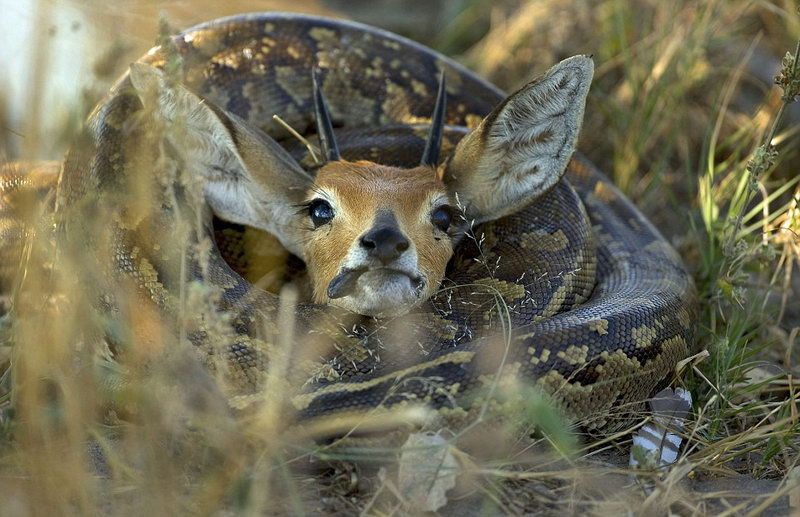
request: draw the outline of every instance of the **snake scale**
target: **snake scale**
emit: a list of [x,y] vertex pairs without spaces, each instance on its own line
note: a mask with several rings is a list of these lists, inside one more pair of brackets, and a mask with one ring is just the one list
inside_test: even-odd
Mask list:
[[[691,353],[694,345],[695,289],[677,254],[642,214],[581,154],[574,155],[562,180],[545,195],[515,214],[470,229],[457,248],[439,294],[407,316],[386,321],[352,315],[308,304],[296,306],[294,340],[284,365],[302,380],[289,400],[298,421],[423,404],[444,416],[466,415],[498,392],[490,390],[521,379],[554,396],[565,412],[591,428],[613,426],[615,409],[625,413],[668,383],[677,363]],[[277,113],[290,127],[315,140],[310,70],[316,66],[332,113],[337,138],[343,157],[406,167],[415,165],[422,150],[441,71],[446,74],[448,98],[443,156],[505,97],[504,93],[451,60],[405,38],[357,23],[291,14],[265,13],[220,19],[189,29],[172,39],[172,54],[156,47],[140,61],[168,68],[177,57],[180,81],[190,90],[270,135],[306,167],[313,165],[306,149],[271,117]],[[132,170],[142,171],[140,153],[131,150],[131,141],[145,140],[134,129],[143,107],[126,75],[89,117],[86,141],[66,156],[55,209],[66,216],[76,207],[84,220],[104,205],[114,211],[113,265],[107,277],[129,279],[162,314],[174,310],[182,281],[199,280],[218,290],[213,311],[226,315],[222,346],[202,324],[186,333],[208,366],[224,371],[235,407],[264,395],[264,374],[282,332],[276,323],[281,307],[277,296],[254,287],[246,277],[252,262],[240,248],[245,229],[216,220],[216,244],[196,253],[183,270],[149,241],[178,219],[180,201],[171,204],[158,193],[157,213],[139,218],[131,216]],[[0,186],[0,220],[5,222],[3,240],[12,241],[13,213],[9,198],[26,181],[9,173]],[[98,287],[99,310],[110,313],[126,310],[106,285]],[[76,236],[94,242],[79,223],[66,224]],[[170,179],[151,182],[163,189]],[[205,217],[204,233],[210,232],[210,218]]]

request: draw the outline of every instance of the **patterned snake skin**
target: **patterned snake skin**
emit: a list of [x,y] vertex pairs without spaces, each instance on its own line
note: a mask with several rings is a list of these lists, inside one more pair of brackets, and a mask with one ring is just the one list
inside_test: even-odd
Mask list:
[[[499,393],[495,389],[521,379],[554,396],[566,413],[592,428],[613,425],[613,410],[627,411],[669,382],[677,362],[691,354],[694,343],[694,287],[675,252],[640,212],[583,157],[575,155],[558,186],[517,214],[473,228],[460,242],[441,290],[427,305],[404,317],[383,322],[310,305],[298,305],[287,376],[301,379],[289,401],[299,420],[425,404],[446,417],[465,415]],[[312,17],[269,13],[228,18],[197,26],[174,38],[185,87],[270,134],[306,167],[312,165],[307,150],[271,118],[275,113],[300,133],[315,141],[310,69],[318,67],[343,156],[402,166],[415,166],[422,151],[440,71],[446,71],[448,98],[443,156],[506,95],[444,56],[398,36],[354,23]],[[225,371],[233,406],[240,407],[262,396],[270,352],[282,338],[277,326],[279,297],[254,288],[243,276],[252,265],[236,243],[243,229],[216,220],[217,245],[206,256],[194,255],[183,276],[208,283],[221,290],[215,308],[229,315],[230,332],[224,346],[213,345],[208,328],[190,330],[187,335],[210,367]],[[67,210],[90,198],[89,206],[114,205],[130,183],[130,162],[139,159],[128,149],[141,105],[125,76],[89,118],[89,144],[67,156],[59,189],[58,210]],[[133,280],[162,313],[174,310],[178,287],[169,258],[159,255],[147,240],[151,228],[175,223],[175,208],[162,203],[165,212],[135,226],[117,222],[113,274]],[[8,195],[20,185],[9,176],[0,185],[0,228],[12,228]],[[142,61],[169,67],[170,56],[154,49]],[[99,288],[105,311],[118,310],[119,302]]]

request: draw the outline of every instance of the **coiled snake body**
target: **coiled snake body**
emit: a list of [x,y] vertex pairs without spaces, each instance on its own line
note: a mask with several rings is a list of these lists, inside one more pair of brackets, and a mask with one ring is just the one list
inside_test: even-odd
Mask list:
[[[288,364],[305,380],[290,401],[301,419],[365,410],[382,410],[421,402],[443,414],[463,413],[486,400],[488,387],[520,379],[554,395],[566,412],[593,427],[609,425],[609,411],[643,401],[668,380],[678,361],[689,355],[694,342],[694,290],[678,256],[640,212],[583,157],[576,154],[563,178],[549,193],[516,214],[473,228],[457,248],[441,291],[428,304],[405,317],[386,322],[357,317],[305,304],[296,307],[296,341]],[[181,78],[187,88],[271,135],[305,165],[311,164],[305,149],[271,118],[275,113],[302,134],[314,134],[310,71],[318,66],[344,158],[365,159],[389,165],[413,166],[420,156],[441,70],[446,71],[448,90],[444,154],[506,95],[445,57],[403,38],[359,24],[296,15],[262,14],[220,19],[191,29],[174,38],[174,54],[155,50],[141,60],[168,68],[176,55],[182,63]],[[247,260],[227,250],[223,237],[242,229],[217,223],[218,246],[190,263],[188,276],[218,287],[217,311],[229,314],[230,332],[224,347],[210,346],[208,329],[188,333],[208,363],[218,367],[222,357],[234,394],[232,403],[239,406],[259,392],[279,330],[275,326],[279,305],[276,297],[256,289],[238,273],[247,270]],[[141,159],[130,150],[131,127],[143,106],[124,77],[89,119],[89,144],[67,156],[59,189],[58,210],[65,210],[91,198],[90,206],[114,206],[121,191],[131,188],[131,163]],[[174,310],[178,282],[170,270],[170,261],[146,241],[178,212],[158,195],[164,213],[145,219],[132,217],[130,207],[117,209],[113,274],[131,279],[161,311]],[[98,296],[108,308],[119,304],[101,286]],[[8,205],[0,205],[0,214],[8,218]]]

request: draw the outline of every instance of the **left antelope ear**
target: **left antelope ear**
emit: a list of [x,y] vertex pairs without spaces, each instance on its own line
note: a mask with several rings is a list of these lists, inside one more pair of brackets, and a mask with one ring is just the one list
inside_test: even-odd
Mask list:
[[464,206],[469,219],[481,222],[498,218],[518,210],[551,188],[561,178],[574,151],[582,122],[585,104],[593,73],[593,61],[587,56],[575,56],[559,63],[542,76],[521,88],[493,110],[478,127],[461,140],[447,164],[444,173],[443,180]]
[[298,218],[297,210],[313,180],[281,146],[262,131],[229,112],[198,96],[180,84],[170,84],[162,71],[147,64],[134,63],[130,70],[131,82],[143,105],[169,124],[165,137],[176,149],[180,149],[190,164],[188,169],[202,184],[205,200],[219,218],[232,222],[253,226],[273,233],[288,250],[302,258],[302,225]]

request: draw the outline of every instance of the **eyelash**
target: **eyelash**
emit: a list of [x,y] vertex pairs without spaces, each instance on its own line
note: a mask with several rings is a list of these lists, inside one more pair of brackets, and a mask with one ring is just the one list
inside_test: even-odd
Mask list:
[[294,205],[296,209],[296,215],[307,215],[311,205],[312,204],[314,200],[310,200],[310,201],[295,205]]

